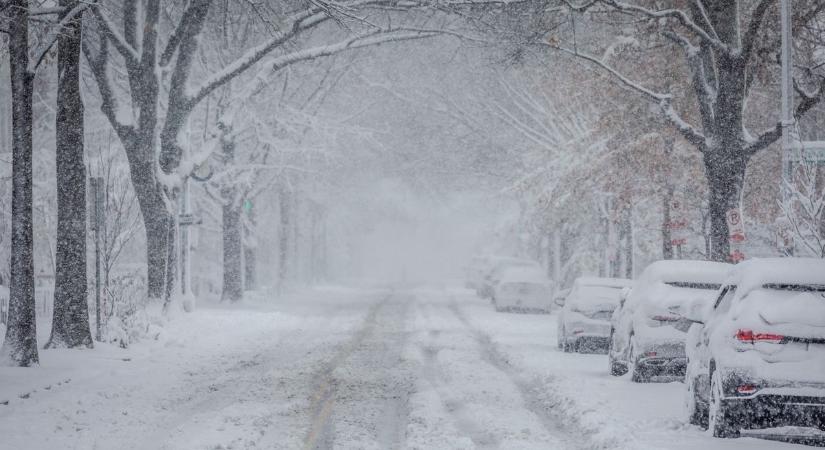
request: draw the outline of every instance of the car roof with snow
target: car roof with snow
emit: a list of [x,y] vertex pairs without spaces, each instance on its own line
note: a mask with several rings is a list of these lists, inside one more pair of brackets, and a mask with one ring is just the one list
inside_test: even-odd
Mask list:
[[660,312],[669,311],[677,311],[695,302],[710,303],[716,296],[717,291],[727,276],[733,266],[731,264],[708,261],[680,260],[662,260],[650,264],[643,272],[630,295],[630,304],[642,305],[637,311],[650,315]]
[[585,276],[577,278],[574,283],[574,287],[579,286],[595,286],[616,288],[633,287],[633,280],[618,278],[596,277]]
[[528,266],[509,267],[502,272],[501,283],[510,282],[521,282],[544,283],[548,283],[549,280],[540,268]]
[[733,266],[727,263],[707,261],[685,260],[661,260],[650,264],[643,272],[639,279],[641,285],[658,283],[676,283],[681,282],[703,284],[722,284]]
[[789,258],[757,258],[745,261],[735,266],[729,271],[724,284],[737,286],[737,291],[742,294],[766,285],[802,286],[825,286],[825,259],[811,258]]

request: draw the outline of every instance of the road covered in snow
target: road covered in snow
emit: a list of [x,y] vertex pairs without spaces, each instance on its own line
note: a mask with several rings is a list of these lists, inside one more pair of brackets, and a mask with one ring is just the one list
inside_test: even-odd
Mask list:
[[555,316],[495,313],[489,304],[465,290],[438,288],[393,288],[371,289],[319,288],[278,300],[251,302],[241,308],[203,304],[195,313],[180,315],[164,325],[156,338],[125,350],[101,345],[92,351],[42,351],[42,365],[36,369],[0,368],[0,448],[155,449],[437,448],[566,449],[617,448],[636,449],[746,448],[750,450],[796,448],[801,446],[747,437],[736,440],[718,440],[685,423],[681,409],[683,386],[680,382],[641,384],[608,375],[605,355],[564,354],[556,348]]

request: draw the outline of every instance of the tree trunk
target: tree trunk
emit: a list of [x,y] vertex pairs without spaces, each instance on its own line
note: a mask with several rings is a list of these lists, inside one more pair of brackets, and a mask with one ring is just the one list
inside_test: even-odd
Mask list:
[[[56,173],[58,218],[56,244],[56,260],[54,302],[51,336],[45,347],[51,348],[93,347],[90,329],[87,299],[86,228],[86,174],[84,162],[84,107],[80,93],[79,76],[82,14],[66,24],[58,39],[58,82],[56,128]],[[68,14],[77,4],[77,0],[61,0],[60,4]]]
[[622,264],[622,272],[618,275],[621,277],[632,279],[634,270],[633,265],[633,256],[634,248],[632,218],[632,211],[630,203],[626,204],[621,213],[620,232],[620,241],[623,247],[621,252]]
[[673,186],[669,185],[665,189],[665,194],[662,200],[663,214],[661,227],[662,239],[662,251],[663,259],[669,260],[674,258],[674,251],[672,242],[671,227],[672,218],[671,213],[671,205],[674,194],[674,190]]
[[730,255],[729,230],[726,219],[726,215],[729,210],[739,207],[741,191],[744,183],[747,161],[743,155],[741,149],[725,150],[712,149],[705,154],[704,162],[706,175],[709,187],[709,211],[711,226],[711,247],[710,260],[717,261],[729,261]]
[[29,0],[12,0],[6,12],[9,16],[8,27],[8,38],[12,100],[12,134],[13,140],[12,153],[12,234],[10,271],[11,275],[8,320],[4,344],[0,352],[0,362],[25,367],[38,364],[39,360],[36,339],[36,310],[34,292],[32,205],[32,99],[33,74],[28,71],[29,58],[28,25]]
[[223,259],[223,287],[221,301],[227,301],[236,302],[241,300],[243,296],[242,263],[242,248],[241,209],[233,202],[225,202],[222,208]]
[[254,246],[248,245],[244,245],[244,290],[249,291],[256,289],[256,255]]
[[280,190],[279,201],[279,213],[280,217],[279,238],[279,250],[278,281],[278,292],[282,293],[288,277],[289,250],[290,216],[291,212],[290,203],[290,195],[286,188],[282,187]]

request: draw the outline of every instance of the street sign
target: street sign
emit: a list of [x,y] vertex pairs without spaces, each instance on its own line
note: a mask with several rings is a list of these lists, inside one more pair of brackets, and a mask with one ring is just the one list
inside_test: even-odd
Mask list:
[[179,214],[179,226],[185,226],[198,225],[202,223],[202,219],[198,216],[194,214]]
[[745,241],[745,229],[741,214],[738,208],[730,209],[726,214],[726,219],[729,232],[729,237],[731,242],[741,242]]
[[825,141],[797,141],[789,145],[788,154],[788,161],[792,163],[809,162],[815,162],[819,164],[825,163]]

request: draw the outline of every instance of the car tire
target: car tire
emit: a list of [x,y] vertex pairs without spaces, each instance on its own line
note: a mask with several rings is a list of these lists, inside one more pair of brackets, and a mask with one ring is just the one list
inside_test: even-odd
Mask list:
[[740,430],[739,423],[730,404],[722,398],[722,381],[718,371],[714,371],[711,377],[710,399],[709,412],[709,427],[714,437],[721,438],[738,438],[740,435]]
[[610,374],[613,376],[622,376],[628,373],[628,367],[624,364],[614,360],[613,356],[609,356],[609,362]]
[[566,353],[571,353],[575,351],[575,344],[569,340],[567,339],[566,334],[563,339],[563,344],[562,342],[563,350]]
[[698,426],[706,430],[708,427],[708,408],[701,403],[698,398],[698,393],[696,389],[696,379],[691,380],[687,380],[686,400],[685,398],[688,419],[690,424]]
[[641,366],[639,365],[637,356],[636,355],[635,347],[631,342],[630,356],[630,360],[632,366],[630,370],[631,374],[631,381],[635,383],[646,383],[650,381],[650,377],[646,370]]

